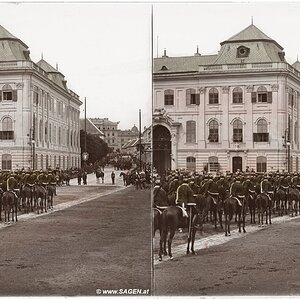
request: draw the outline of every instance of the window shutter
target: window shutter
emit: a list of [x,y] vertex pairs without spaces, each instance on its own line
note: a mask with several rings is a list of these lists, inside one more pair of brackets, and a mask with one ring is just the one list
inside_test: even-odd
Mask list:
[[252,92],[251,95],[251,101],[252,103],[256,103],[257,102],[256,97],[256,92]]
[[200,105],[200,94],[196,94],[196,105]]
[[186,103],[187,107],[189,105],[191,105],[191,91],[192,90],[188,89],[186,91]]
[[272,92],[267,92],[267,101],[268,103],[272,103]]
[[13,90],[12,93],[12,99],[13,101],[17,101],[17,90]]

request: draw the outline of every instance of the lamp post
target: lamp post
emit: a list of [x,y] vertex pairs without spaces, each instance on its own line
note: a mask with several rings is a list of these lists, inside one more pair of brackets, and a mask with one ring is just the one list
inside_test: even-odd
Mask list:
[[34,171],[35,167],[35,141],[33,138],[31,142],[32,146],[32,168]]

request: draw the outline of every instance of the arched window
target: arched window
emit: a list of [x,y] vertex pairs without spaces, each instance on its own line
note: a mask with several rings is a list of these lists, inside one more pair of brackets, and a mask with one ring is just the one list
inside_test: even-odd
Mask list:
[[187,170],[194,171],[196,170],[196,158],[194,157],[190,157],[192,156],[186,158],[186,166]]
[[194,121],[187,121],[186,124],[186,143],[196,143],[196,122]]
[[12,140],[14,139],[13,122],[11,118],[9,117],[4,117],[2,120],[1,124],[2,126],[2,130],[0,132],[0,140]]
[[268,93],[266,87],[262,86],[260,86],[257,90],[257,98],[258,103],[267,103],[268,101]]
[[253,133],[254,139],[253,137],[254,142],[268,142],[269,138],[268,127],[267,121],[264,119],[259,119],[257,123],[257,133]]
[[213,156],[208,158],[209,172],[218,172],[219,170],[219,168],[218,157]]
[[199,105],[200,103],[200,94],[198,94],[196,93],[196,89],[194,89],[190,88],[192,89],[187,89],[186,92],[186,105],[197,105],[195,104]]
[[2,157],[2,170],[12,170],[12,156],[9,154],[3,154]]
[[233,122],[233,142],[242,142],[243,140],[243,125],[241,120],[237,119]]
[[52,126],[50,122],[49,127],[49,138],[51,144],[52,142]]
[[216,120],[212,120],[211,122],[210,120],[209,127],[209,134],[208,138],[209,142],[218,142],[218,133],[219,125],[217,121]]
[[259,172],[266,172],[267,170],[267,161],[266,157],[262,156],[258,156],[257,159],[257,164],[256,171]]
[[209,91],[209,104],[218,104],[219,102],[219,94],[217,89],[215,88],[211,88]]
[[234,104],[243,103],[243,92],[241,88],[239,87],[237,87],[233,89],[233,95],[232,93],[233,98],[233,102]]
[[170,105],[174,105],[174,91],[169,89],[170,90],[165,90],[164,93],[164,105],[166,106]]

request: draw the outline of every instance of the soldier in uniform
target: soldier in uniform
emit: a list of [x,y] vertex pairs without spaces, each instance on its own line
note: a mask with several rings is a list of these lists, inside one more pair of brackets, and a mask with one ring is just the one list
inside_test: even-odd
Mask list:
[[163,188],[162,187],[159,180],[156,180],[155,183],[155,185],[153,189],[153,207],[164,207],[169,205],[168,201],[167,194]]
[[49,172],[47,176],[47,181],[48,185],[51,185],[55,187],[54,192],[55,197],[57,195],[56,190],[56,179],[55,175],[51,172]]
[[7,191],[11,191],[15,196],[17,199],[18,197],[17,192],[18,194],[20,190],[18,188],[18,182],[15,178],[13,172],[12,175],[11,173],[9,177],[8,175],[7,182]]
[[185,178],[184,177],[183,182],[177,189],[176,194],[176,199],[175,203],[178,204],[184,208],[185,208],[187,203],[191,203],[194,202],[194,195],[193,191],[188,184],[188,180]]

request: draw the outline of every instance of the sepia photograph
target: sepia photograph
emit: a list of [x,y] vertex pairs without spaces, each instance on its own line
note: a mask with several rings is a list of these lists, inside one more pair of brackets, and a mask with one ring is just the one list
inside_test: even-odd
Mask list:
[[0,296],[114,296],[151,295],[152,264],[151,251],[151,136],[152,111],[151,5],[146,3],[21,3],[0,3],[0,193],[0,236],[1,240],[0,263],[1,281]]
[[153,192],[153,240],[154,296],[296,296],[300,294],[299,213],[300,180],[299,161],[300,37],[297,33],[300,23],[299,16],[300,2],[244,2],[204,3],[154,3],[153,8],[153,120],[153,167],[155,178]]

